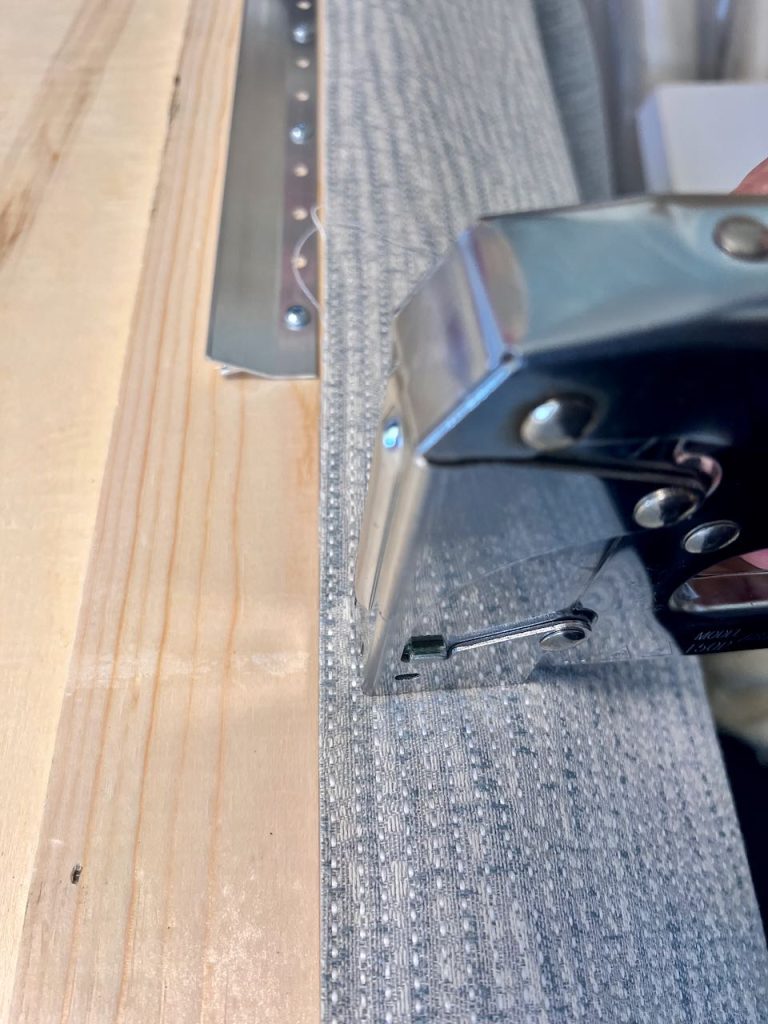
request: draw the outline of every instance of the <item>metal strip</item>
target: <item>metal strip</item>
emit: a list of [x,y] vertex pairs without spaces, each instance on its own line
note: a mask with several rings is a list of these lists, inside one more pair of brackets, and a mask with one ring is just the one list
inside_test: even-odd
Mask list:
[[313,377],[317,375],[317,316],[313,301],[317,282],[317,246],[312,217],[317,185],[316,148],[316,93],[315,0],[246,0],[224,191],[207,354],[227,372],[244,371],[268,377]]

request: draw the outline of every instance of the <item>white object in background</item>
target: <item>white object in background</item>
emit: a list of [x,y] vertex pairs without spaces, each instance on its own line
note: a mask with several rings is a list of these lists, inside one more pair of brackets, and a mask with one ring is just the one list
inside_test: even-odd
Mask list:
[[637,114],[638,134],[647,192],[698,193],[728,193],[736,187],[749,170],[768,156],[768,83],[695,83],[667,83],[657,87],[643,104]]

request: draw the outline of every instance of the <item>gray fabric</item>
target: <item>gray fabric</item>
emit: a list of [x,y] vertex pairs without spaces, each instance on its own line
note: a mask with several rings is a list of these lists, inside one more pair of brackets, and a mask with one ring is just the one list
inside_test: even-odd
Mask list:
[[591,29],[581,0],[534,0],[543,48],[578,184],[581,199],[586,202],[607,200],[613,193],[612,162],[609,147],[607,122],[603,101],[603,90],[596,57]]
[[324,7],[327,238],[322,451],[321,728],[322,996],[325,1022],[437,1021],[452,1024],[506,1021],[766,1021],[768,989],[765,947],[733,811],[695,662],[672,659],[541,675],[524,686],[380,699],[362,695],[352,592],[353,563],[374,431],[390,356],[389,325],[392,313],[457,232],[482,213],[574,202],[576,191],[529,0],[326,0]]

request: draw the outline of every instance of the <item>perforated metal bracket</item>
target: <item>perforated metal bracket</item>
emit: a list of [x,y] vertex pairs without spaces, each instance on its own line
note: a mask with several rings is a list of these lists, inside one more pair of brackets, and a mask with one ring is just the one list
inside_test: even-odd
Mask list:
[[317,243],[313,222],[317,185],[315,0],[246,0],[245,4],[223,200],[207,353],[226,373],[245,372],[267,377],[316,377],[318,321],[314,298],[317,287]]

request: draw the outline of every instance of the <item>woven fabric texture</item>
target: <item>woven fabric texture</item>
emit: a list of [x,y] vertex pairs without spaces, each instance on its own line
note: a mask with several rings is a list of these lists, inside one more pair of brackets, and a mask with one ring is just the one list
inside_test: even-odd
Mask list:
[[614,191],[612,160],[609,146],[608,121],[604,107],[603,90],[597,56],[589,21],[581,0],[533,0],[543,49],[581,197],[584,202],[597,202],[609,199]]
[[390,357],[389,325],[394,311],[455,235],[481,214],[573,203],[577,193],[530,0],[324,0],[324,57],[326,148],[324,222],[327,230],[322,455],[321,734],[322,996],[325,1023],[435,1021],[456,1024],[510,1021],[750,1022],[768,1020],[768,970],[761,928],[730,797],[695,661],[675,659],[566,671],[523,685],[395,698],[364,697],[354,621],[353,567],[371,449]]

